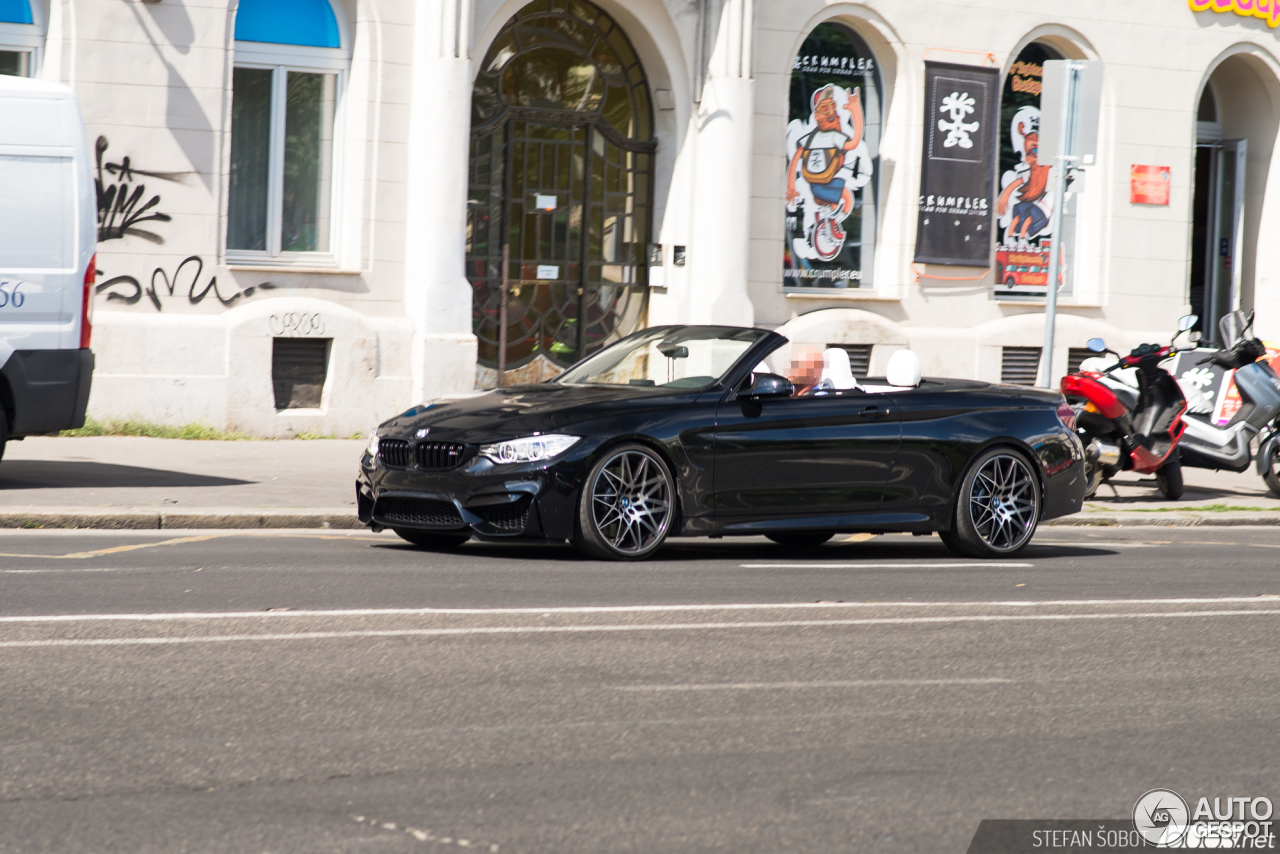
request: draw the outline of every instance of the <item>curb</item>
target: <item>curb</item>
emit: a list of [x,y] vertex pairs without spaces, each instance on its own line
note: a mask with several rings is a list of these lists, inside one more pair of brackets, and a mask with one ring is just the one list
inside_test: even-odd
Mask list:
[[100,511],[43,512],[0,511],[0,529],[100,529],[125,530],[202,529],[321,529],[351,530],[364,528],[352,511],[239,511],[194,512]]
[[1248,526],[1280,526],[1280,512],[1265,515],[1242,513],[1216,513],[1196,514],[1188,512],[1176,513],[1103,513],[1093,512],[1072,515],[1042,522],[1040,527],[1111,527],[1120,526],[1143,527],[1225,527]]

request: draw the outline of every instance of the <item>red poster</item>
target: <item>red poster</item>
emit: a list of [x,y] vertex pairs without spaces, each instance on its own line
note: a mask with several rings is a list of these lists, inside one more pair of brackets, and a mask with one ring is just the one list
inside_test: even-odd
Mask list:
[[1164,166],[1138,165],[1131,165],[1131,204],[1169,205],[1170,167]]

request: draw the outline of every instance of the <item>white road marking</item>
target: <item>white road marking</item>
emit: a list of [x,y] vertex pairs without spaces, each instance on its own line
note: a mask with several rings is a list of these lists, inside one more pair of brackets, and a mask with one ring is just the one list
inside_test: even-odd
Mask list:
[[735,630],[787,628],[826,628],[887,625],[923,625],[930,624],[1105,620],[1242,616],[1280,616],[1280,609],[1258,610],[1163,612],[1135,612],[1111,614],[989,615],[969,615],[831,620],[760,621],[753,622],[632,625],[520,626],[503,626],[392,630],[363,630],[175,637],[85,638],[0,642],[0,649],[69,647],[108,647],[338,639],[552,634]]
[[882,562],[876,563],[865,562],[851,563],[748,563],[740,564],[740,568],[817,569],[834,569],[839,568],[868,569],[921,568],[927,569],[984,567],[989,568],[1031,568],[1036,565],[1032,563],[981,561],[983,562],[887,563]]
[[721,683],[614,686],[615,690],[633,692],[672,692],[738,690],[782,690],[896,686],[1011,684],[1014,680],[999,678],[973,678],[969,679],[924,679],[868,680],[813,682],[749,683]]
[[1015,607],[1064,606],[1152,605],[1258,603],[1258,596],[1242,597],[1137,599],[970,601],[878,601],[854,602],[750,603],[614,606],[573,606],[494,608],[381,608],[277,611],[135,613],[100,614],[22,615],[0,616],[0,623],[30,623],[100,621],[141,621],[216,620],[262,618],[385,616],[455,616],[540,614],[546,616],[566,614],[664,613],[722,611],[887,608]]

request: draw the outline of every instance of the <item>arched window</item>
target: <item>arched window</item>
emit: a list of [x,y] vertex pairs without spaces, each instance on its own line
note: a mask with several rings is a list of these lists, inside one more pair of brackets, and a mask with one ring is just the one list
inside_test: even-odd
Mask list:
[[[492,385],[499,365],[514,372],[509,382],[539,381],[639,328],[646,322],[648,245],[652,228],[653,116],[644,70],[627,36],[606,13],[585,0],[535,0],[513,15],[488,49],[473,88],[467,247],[468,274],[473,287],[473,327],[479,340],[480,385]],[[504,251],[507,256],[505,308],[502,301]]]
[[[998,299],[1046,298],[1050,252],[1060,230],[1059,219],[1051,208],[1049,192],[1050,164],[1039,163],[1038,153],[1041,92],[1044,62],[1063,58],[1061,53],[1048,44],[1032,41],[1018,55],[1010,67],[1002,90],[1000,140],[998,173],[1000,190],[995,204],[998,232],[995,268],[995,291]],[[1062,278],[1068,285],[1059,289],[1059,296],[1070,296],[1071,273],[1067,271]]]
[[869,47],[849,25],[827,21],[811,31],[793,61],[790,84],[789,121],[786,130],[787,174],[783,285],[786,290],[869,288],[873,286],[872,270],[877,220],[877,180],[881,126],[881,85],[878,64]]
[[43,43],[41,28],[29,0],[0,0],[0,75],[31,76],[35,73],[38,53]]
[[349,61],[341,18],[328,0],[240,0],[236,17],[227,239],[228,260],[268,261],[329,260],[334,243],[335,133],[340,95]]

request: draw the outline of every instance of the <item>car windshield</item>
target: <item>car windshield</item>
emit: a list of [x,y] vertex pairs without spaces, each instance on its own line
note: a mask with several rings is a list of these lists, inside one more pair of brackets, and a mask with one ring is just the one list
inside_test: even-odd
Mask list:
[[623,385],[687,389],[703,388],[717,383],[749,348],[768,334],[765,330],[728,327],[693,326],[650,329],[629,337],[591,357],[560,375],[554,382],[567,384]]

